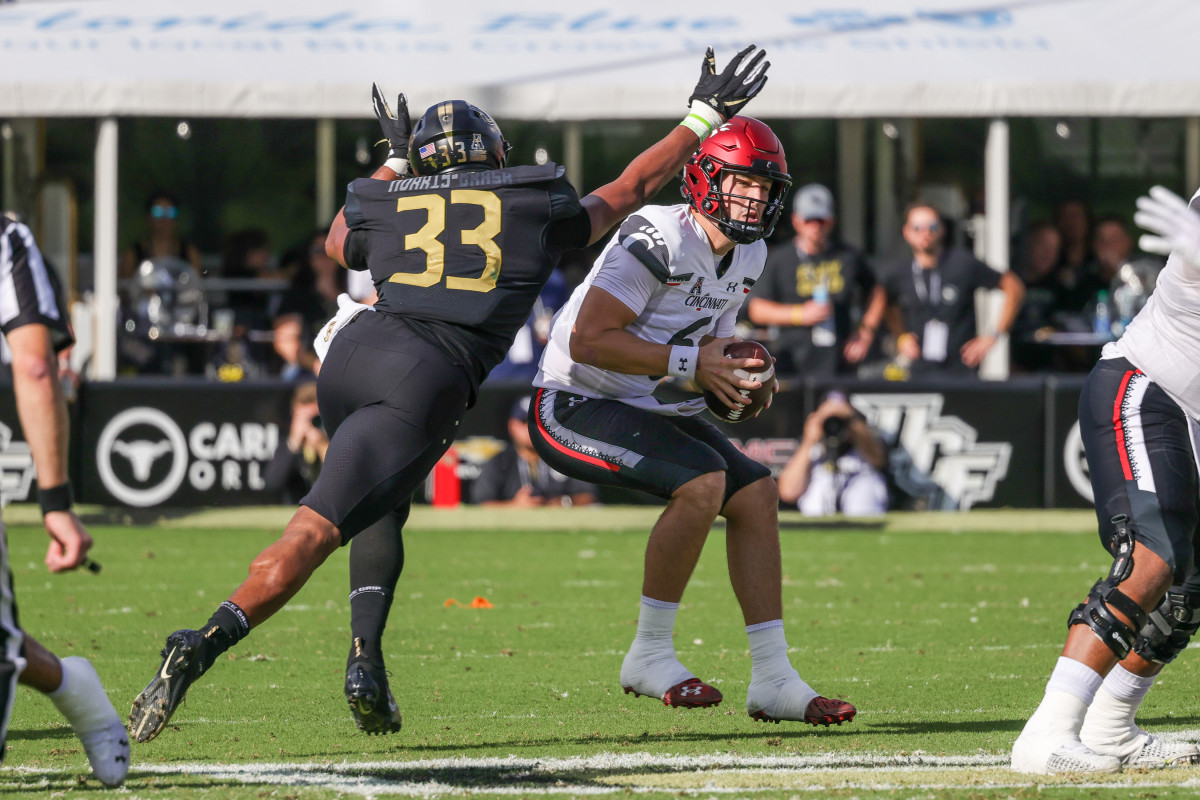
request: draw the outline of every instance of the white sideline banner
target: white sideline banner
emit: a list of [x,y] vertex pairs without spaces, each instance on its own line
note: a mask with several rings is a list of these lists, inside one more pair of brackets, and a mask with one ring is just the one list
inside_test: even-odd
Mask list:
[[370,82],[377,81],[391,93],[406,91],[415,109],[452,96],[475,102],[502,119],[674,118],[683,115],[705,45],[716,47],[719,67],[749,42],[767,48],[772,65],[769,87],[753,104],[753,114],[766,117],[976,116],[1191,116],[1200,108],[1200,71],[1195,68],[1195,36],[1200,27],[1200,4],[1190,0],[868,0],[767,0],[740,14],[738,4],[688,0],[535,0],[410,4],[363,0],[293,0],[285,5],[271,0],[95,0],[0,4],[0,116],[104,116],[108,115],[339,118],[370,116]]

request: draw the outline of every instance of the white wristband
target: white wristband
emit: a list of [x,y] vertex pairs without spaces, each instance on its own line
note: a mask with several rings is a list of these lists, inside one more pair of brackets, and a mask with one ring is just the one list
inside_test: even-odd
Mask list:
[[397,173],[397,175],[404,176],[409,174],[409,160],[397,157],[393,157],[386,160],[383,165],[388,168]]
[[694,376],[699,358],[699,347],[676,345],[671,347],[668,365],[668,374],[674,377],[690,378]]
[[725,121],[718,112],[703,102],[695,99],[690,106],[690,113],[679,124],[693,130],[702,142],[717,127]]

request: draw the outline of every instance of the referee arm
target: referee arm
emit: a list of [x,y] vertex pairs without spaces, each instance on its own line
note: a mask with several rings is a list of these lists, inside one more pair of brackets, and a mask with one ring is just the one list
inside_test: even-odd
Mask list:
[[[29,323],[11,330],[5,335],[13,357],[12,366],[18,416],[36,468],[39,491],[67,485],[69,425],[66,401],[59,378],[57,357],[48,326],[38,323]],[[81,565],[93,541],[69,506],[66,510],[49,511],[44,514],[44,522],[51,541],[45,561],[52,573],[73,569]]]

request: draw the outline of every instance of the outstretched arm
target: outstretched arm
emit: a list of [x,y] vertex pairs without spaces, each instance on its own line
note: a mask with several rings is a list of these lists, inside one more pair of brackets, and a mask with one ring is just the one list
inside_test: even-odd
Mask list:
[[582,199],[581,203],[588,212],[591,224],[590,245],[605,236],[616,223],[645,204],[670,178],[678,173],[702,140],[717,127],[742,110],[766,83],[766,71],[771,62],[762,61],[766,54],[752,45],[737,54],[720,74],[716,73],[713,50],[709,48],[702,63],[701,77],[690,100],[689,114],[671,133],[634,159],[616,180],[597,189]]
[[[389,147],[386,162],[372,173],[371,178],[390,181],[408,173],[407,149],[411,133],[411,122],[405,93],[398,94],[397,111],[394,115],[377,84],[373,84],[372,106]],[[346,267],[343,253],[348,227],[345,222],[344,207],[339,210],[332,223],[326,241],[326,254],[341,266]]]

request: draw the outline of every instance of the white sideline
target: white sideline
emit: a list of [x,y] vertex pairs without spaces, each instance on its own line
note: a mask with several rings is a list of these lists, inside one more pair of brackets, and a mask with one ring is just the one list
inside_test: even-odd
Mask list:
[[[808,756],[739,756],[720,754],[683,756],[636,753],[541,759],[517,758],[455,758],[391,761],[316,763],[220,763],[132,764],[131,779],[141,774],[198,776],[257,785],[305,786],[330,789],[363,797],[392,796],[432,798],[448,795],[597,795],[624,792],[648,793],[677,792],[682,788],[638,784],[633,774],[629,782],[603,773],[655,768],[677,774],[700,771],[706,779],[700,790],[708,794],[748,794],[765,791],[826,791],[832,788],[871,791],[919,790],[928,791],[970,788],[972,782],[934,775],[937,770],[963,773],[964,777],[981,768],[1007,768],[1008,755],[987,754],[939,756],[918,751],[905,755],[833,753]],[[1171,781],[1158,777],[1171,772],[1139,773],[1102,782],[1070,783],[1075,788],[1164,787],[1200,788],[1200,777]],[[810,786],[781,784],[778,778],[764,780],[762,786],[715,786],[714,777],[755,772],[793,774],[829,773],[826,780]],[[930,772],[930,780],[912,784],[865,780],[855,771],[883,769],[911,773]],[[456,773],[473,769],[497,770],[497,783],[464,785],[451,774],[439,777],[438,772]],[[987,781],[988,789],[1016,789],[1042,782],[1015,775],[1012,781]],[[372,773],[414,771],[433,773],[426,781],[397,781]],[[76,770],[15,767],[11,772],[35,775],[70,774]],[[1173,739],[1200,731],[1176,732]],[[612,779],[612,785],[597,784],[600,778]],[[602,773],[591,779],[589,772]]]

